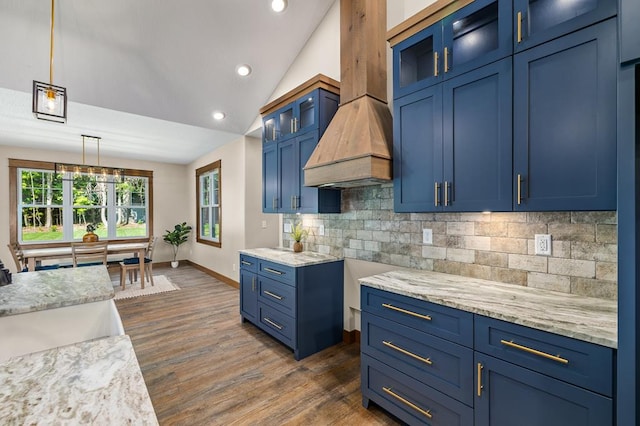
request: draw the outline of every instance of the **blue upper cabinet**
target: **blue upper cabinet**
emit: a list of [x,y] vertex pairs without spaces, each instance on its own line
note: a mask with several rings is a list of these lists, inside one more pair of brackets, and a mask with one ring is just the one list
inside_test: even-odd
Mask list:
[[620,31],[620,60],[622,63],[640,60],[640,25],[637,24],[640,22],[640,2],[637,0],[619,0],[620,9],[619,13]]
[[[514,0],[513,26],[515,30],[514,51],[518,52],[556,38],[614,16],[617,11],[617,0]],[[638,0],[630,0],[635,3]],[[614,48],[615,44],[609,47]]]
[[503,58],[511,54],[512,48],[511,11],[511,2],[494,0],[478,0],[393,46],[394,88],[395,99]]
[[616,19],[610,19],[515,55],[514,56],[514,190],[515,210],[541,211],[548,210],[616,210],[616,96],[617,78]]
[[259,110],[263,116],[263,186],[262,207],[264,213],[340,213],[340,191],[333,189],[322,189],[304,186],[304,177],[303,168],[338,108],[339,98],[339,83],[325,76],[318,75]]

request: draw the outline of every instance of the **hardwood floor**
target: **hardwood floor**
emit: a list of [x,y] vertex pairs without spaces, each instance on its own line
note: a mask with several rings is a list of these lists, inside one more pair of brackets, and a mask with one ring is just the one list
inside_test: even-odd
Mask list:
[[366,411],[361,404],[359,358],[359,345],[343,343],[296,362],[290,350],[249,323],[240,323],[238,290],[190,266],[181,266],[177,269],[154,267],[154,275],[163,274],[180,287],[179,291],[116,301],[126,333],[130,335],[160,425],[242,425],[246,424],[273,425],[290,424],[305,425],[398,425],[398,421],[373,404]]

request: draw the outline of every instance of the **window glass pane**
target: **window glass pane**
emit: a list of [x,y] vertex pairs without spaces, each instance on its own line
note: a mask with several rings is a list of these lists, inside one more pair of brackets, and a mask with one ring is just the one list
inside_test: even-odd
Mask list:
[[201,207],[200,212],[201,210],[201,218],[200,222],[201,226],[200,233],[201,237],[208,238],[210,237],[210,226],[211,220],[210,222],[209,208],[207,207]]
[[218,205],[219,203],[219,174],[216,170],[213,175],[213,190],[212,188],[213,196],[213,205]]
[[48,205],[62,205],[62,180],[60,176],[56,175],[52,172],[31,170],[21,170],[22,189],[21,194],[23,204]]
[[109,187],[109,184],[97,176],[83,175],[76,175],[73,179],[73,206],[106,206]]
[[20,241],[31,242],[58,241],[63,240],[62,213],[62,208],[28,207],[23,207],[21,213],[22,225],[20,229]]
[[146,209],[141,207],[116,207],[116,237],[120,238],[135,237],[147,237],[147,230]]
[[212,236],[213,239],[218,240],[219,238],[219,208],[217,207],[212,207],[212,213],[214,226],[213,231],[214,232]]
[[201,177],[201,181],[200,187],[202,192],[201,205],[205,206],[211,204],[210,185],[210,175],[208,174]]
[[106,208],[96,207],[74,207],[73,212],[73,239],[81,239],[86,232],[86,226],[89,224],[93,224],[96,228],[94,232],[96,234],[101,238],[106,239],[108,234],[108,230],[106,216]]

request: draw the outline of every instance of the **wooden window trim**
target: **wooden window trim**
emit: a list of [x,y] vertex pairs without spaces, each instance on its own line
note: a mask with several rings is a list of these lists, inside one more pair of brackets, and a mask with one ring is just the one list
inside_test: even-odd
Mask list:
[[[221,249],[222,243],[222,204],[222,174],[221,159],[196,169],[195,173],[196,187],[196,241],[199,243],[216,247]],[[215,169],[219,169],[219,195],[219,204],[220,208],[219,215],[219,241],[217,242],[200,238],[200,182],[200,176]]]
[[[18,243],[17,211],[17,172],[18,168],[22,168],[48,170],[54,170],[55,166],[55,162],[50,162],[16,159],[8,159],[9,167],[9,192],[10,214],[10,224],[9,239],[10,243]],[[153,236],[153,171],[132,169],[123,169],[126,176],[137,177],[144,177],[148,178],[148,208],[147,217],[149,234]],[[22,243],[21,245],[31,248],[43,248],[64,247],[69,245],[68,241],[63,242],[47,243]],[[120,242],[124,241],[129,242],[145,242],[149,240],[146,236],[139,238],[124,239],[113,240]]]

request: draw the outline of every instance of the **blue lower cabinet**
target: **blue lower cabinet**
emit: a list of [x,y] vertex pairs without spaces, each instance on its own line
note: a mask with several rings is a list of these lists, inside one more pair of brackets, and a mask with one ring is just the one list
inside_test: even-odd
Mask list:
[[536,372],[477,352],[475,359],[477,374],[475,386],[477,390],[475,400],[475,426],[605,426],[613,424],[613,404],[612,399]]
[[245,267],[242,261],[249,263],[256,272],[245,273],[241,268],[241,313],[243,320],[248,320],[273,337],[292,349],[296,361],[343,341],[343,306],[344,302],[343,287],[343,260],[297,267],[241,255],[241,267]]
[[370,400],[408,424],[424,424],[434,426],[473,426],[473,409],[412,378],[365,354],[361,355],[361,372],[363,404],[367,408]]

